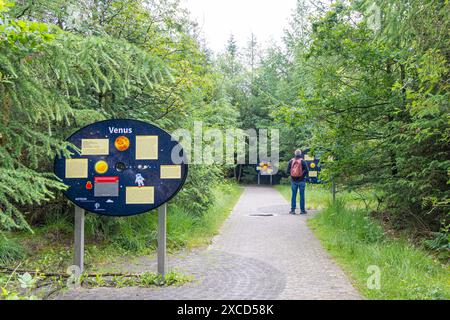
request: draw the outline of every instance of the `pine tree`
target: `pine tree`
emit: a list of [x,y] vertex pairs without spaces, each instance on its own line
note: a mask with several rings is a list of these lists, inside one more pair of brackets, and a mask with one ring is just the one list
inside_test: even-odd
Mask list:
[[2,37],[2,45],[0,49],[0,105],[1,109],[0,134],[0,223],[1,229],[22,228],[28,227],[20,207],[24,205],[40,204],[53,198],[54,192],[66,188],[51,172],[51,163],[54,156],[63,154],[67,155],[67,143],[63,140],[75,128],[95,120],[130,114],[126,101],[137,92],[144,94],[166,79],[171,80],[170,74],[161,59],[133,45],[107,37],[81,37],[61,31],[58,27],[48,24],[11,19],[3,6],[1,16],[0,33]]

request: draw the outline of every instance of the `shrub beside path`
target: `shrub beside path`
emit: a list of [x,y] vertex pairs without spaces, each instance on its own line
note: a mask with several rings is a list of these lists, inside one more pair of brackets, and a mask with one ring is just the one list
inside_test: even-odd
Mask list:
[[[331,259],[306,224],[308,216],[288,215],[289,206],[284,198],[274,188],[266,187],[248,186],[245,190],[230,216],[222,227],[219,234],[208,248],[169,256],[169,269],[193,276],[194,280],[186,285],[157,288],[102,288],[70,290],[59,295],[57,299],[201,299],[225,300],[232,299],[356,299],[362,298],[344,273]],[[130,262],[123,262],[114,267],[126,272],[135,272],[156,271],[156,257],[142,257]]]

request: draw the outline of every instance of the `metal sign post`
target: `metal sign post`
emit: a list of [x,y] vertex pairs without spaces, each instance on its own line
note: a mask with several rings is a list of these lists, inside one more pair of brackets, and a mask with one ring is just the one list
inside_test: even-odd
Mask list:
[[167,268],[166,244],[166,235],[167,205],[166,203],[158,208],[158,274],[162,276],[162,279],[164,279],[166,274]]
[[[75,205],[74,251],[74,257],[73,264],[79,267],[80,273],[84,272],[84,240],[85,210]],[[158,274],[162,276],[162,279],[164,279],[167,271],[166,236],[167,216],[167,204],[163,204],[162,206],[158,208]]]
[[82,273],[84,268],[84,228],[85,210],[75,205],[75,219],[74,242],[74,265],[78,266],[80,270],[80,273]]

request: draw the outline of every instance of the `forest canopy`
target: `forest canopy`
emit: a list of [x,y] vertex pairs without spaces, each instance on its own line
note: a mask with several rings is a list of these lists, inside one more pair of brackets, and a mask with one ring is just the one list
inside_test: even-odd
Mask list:
[[[197,120],[212,128],[279,129],[281,133],[280,148],[283,160],[288,160],[296,148],[304,148],[322,159],[324,183],[336,182],[342,189],[371,190],[378,201],[377,213],[382,213],[397,227],[418,227],[425,233],[440,232],[448,235],[450,157],[449,100],[449,1],[341,1],[333,3],[299,0],[281,44],[262,49],[255,36],[251,35],[247,47],[239,48],[232,35],[221,54],[213,54],[203,42],[198,27],[178,1],[166,0],[83,1],[65,0],[14,1],[0,0],[0,229],[5,230],[27,228],[47,215],[68,211],[70,207],[60,194],[64,187],[52,173],[52,158],[66,150],[65,138],[77,129],[93,121],[111,118],[130,118],[151,122],[169,131],[189,127]],[[178,198],[195,214],[200,214],[212,201],[212,185],[227,177],[241,177],[242,167],[193,165],[186,187]],[[79,11],[74,20],[74,7]]]

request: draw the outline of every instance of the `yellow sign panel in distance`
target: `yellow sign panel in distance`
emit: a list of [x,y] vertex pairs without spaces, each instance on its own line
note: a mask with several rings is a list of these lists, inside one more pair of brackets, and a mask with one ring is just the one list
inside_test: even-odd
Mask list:
[[109,155],[109,139],[82,139],[81,148],[81,153],[83,156],[90,155]]
[[318,172],[316,171],[309,171],[309,177],[317,177],[318,176]]
[[154,204],[154,187],[126,187],[126,204]]
[[94,168],[95,170],[98,174],[103,174],[107,172],[108,170],[108,165],[106,161],[101,160],[97,162],[96,163]]
[[160,178],[163,179],[181,179],[181,166],[179,165],[161,165],[160,168]]
[[65,177],[68,178],[87,178],[88,176],[88,159],[66,159],[65,162]]
[[158,136],[136,136],[136,160],[157,160],[158,158]]
[[303,160],[310,161],[314,161],[314,157],[308,156],[310,155],[305,155],[305,159]]

